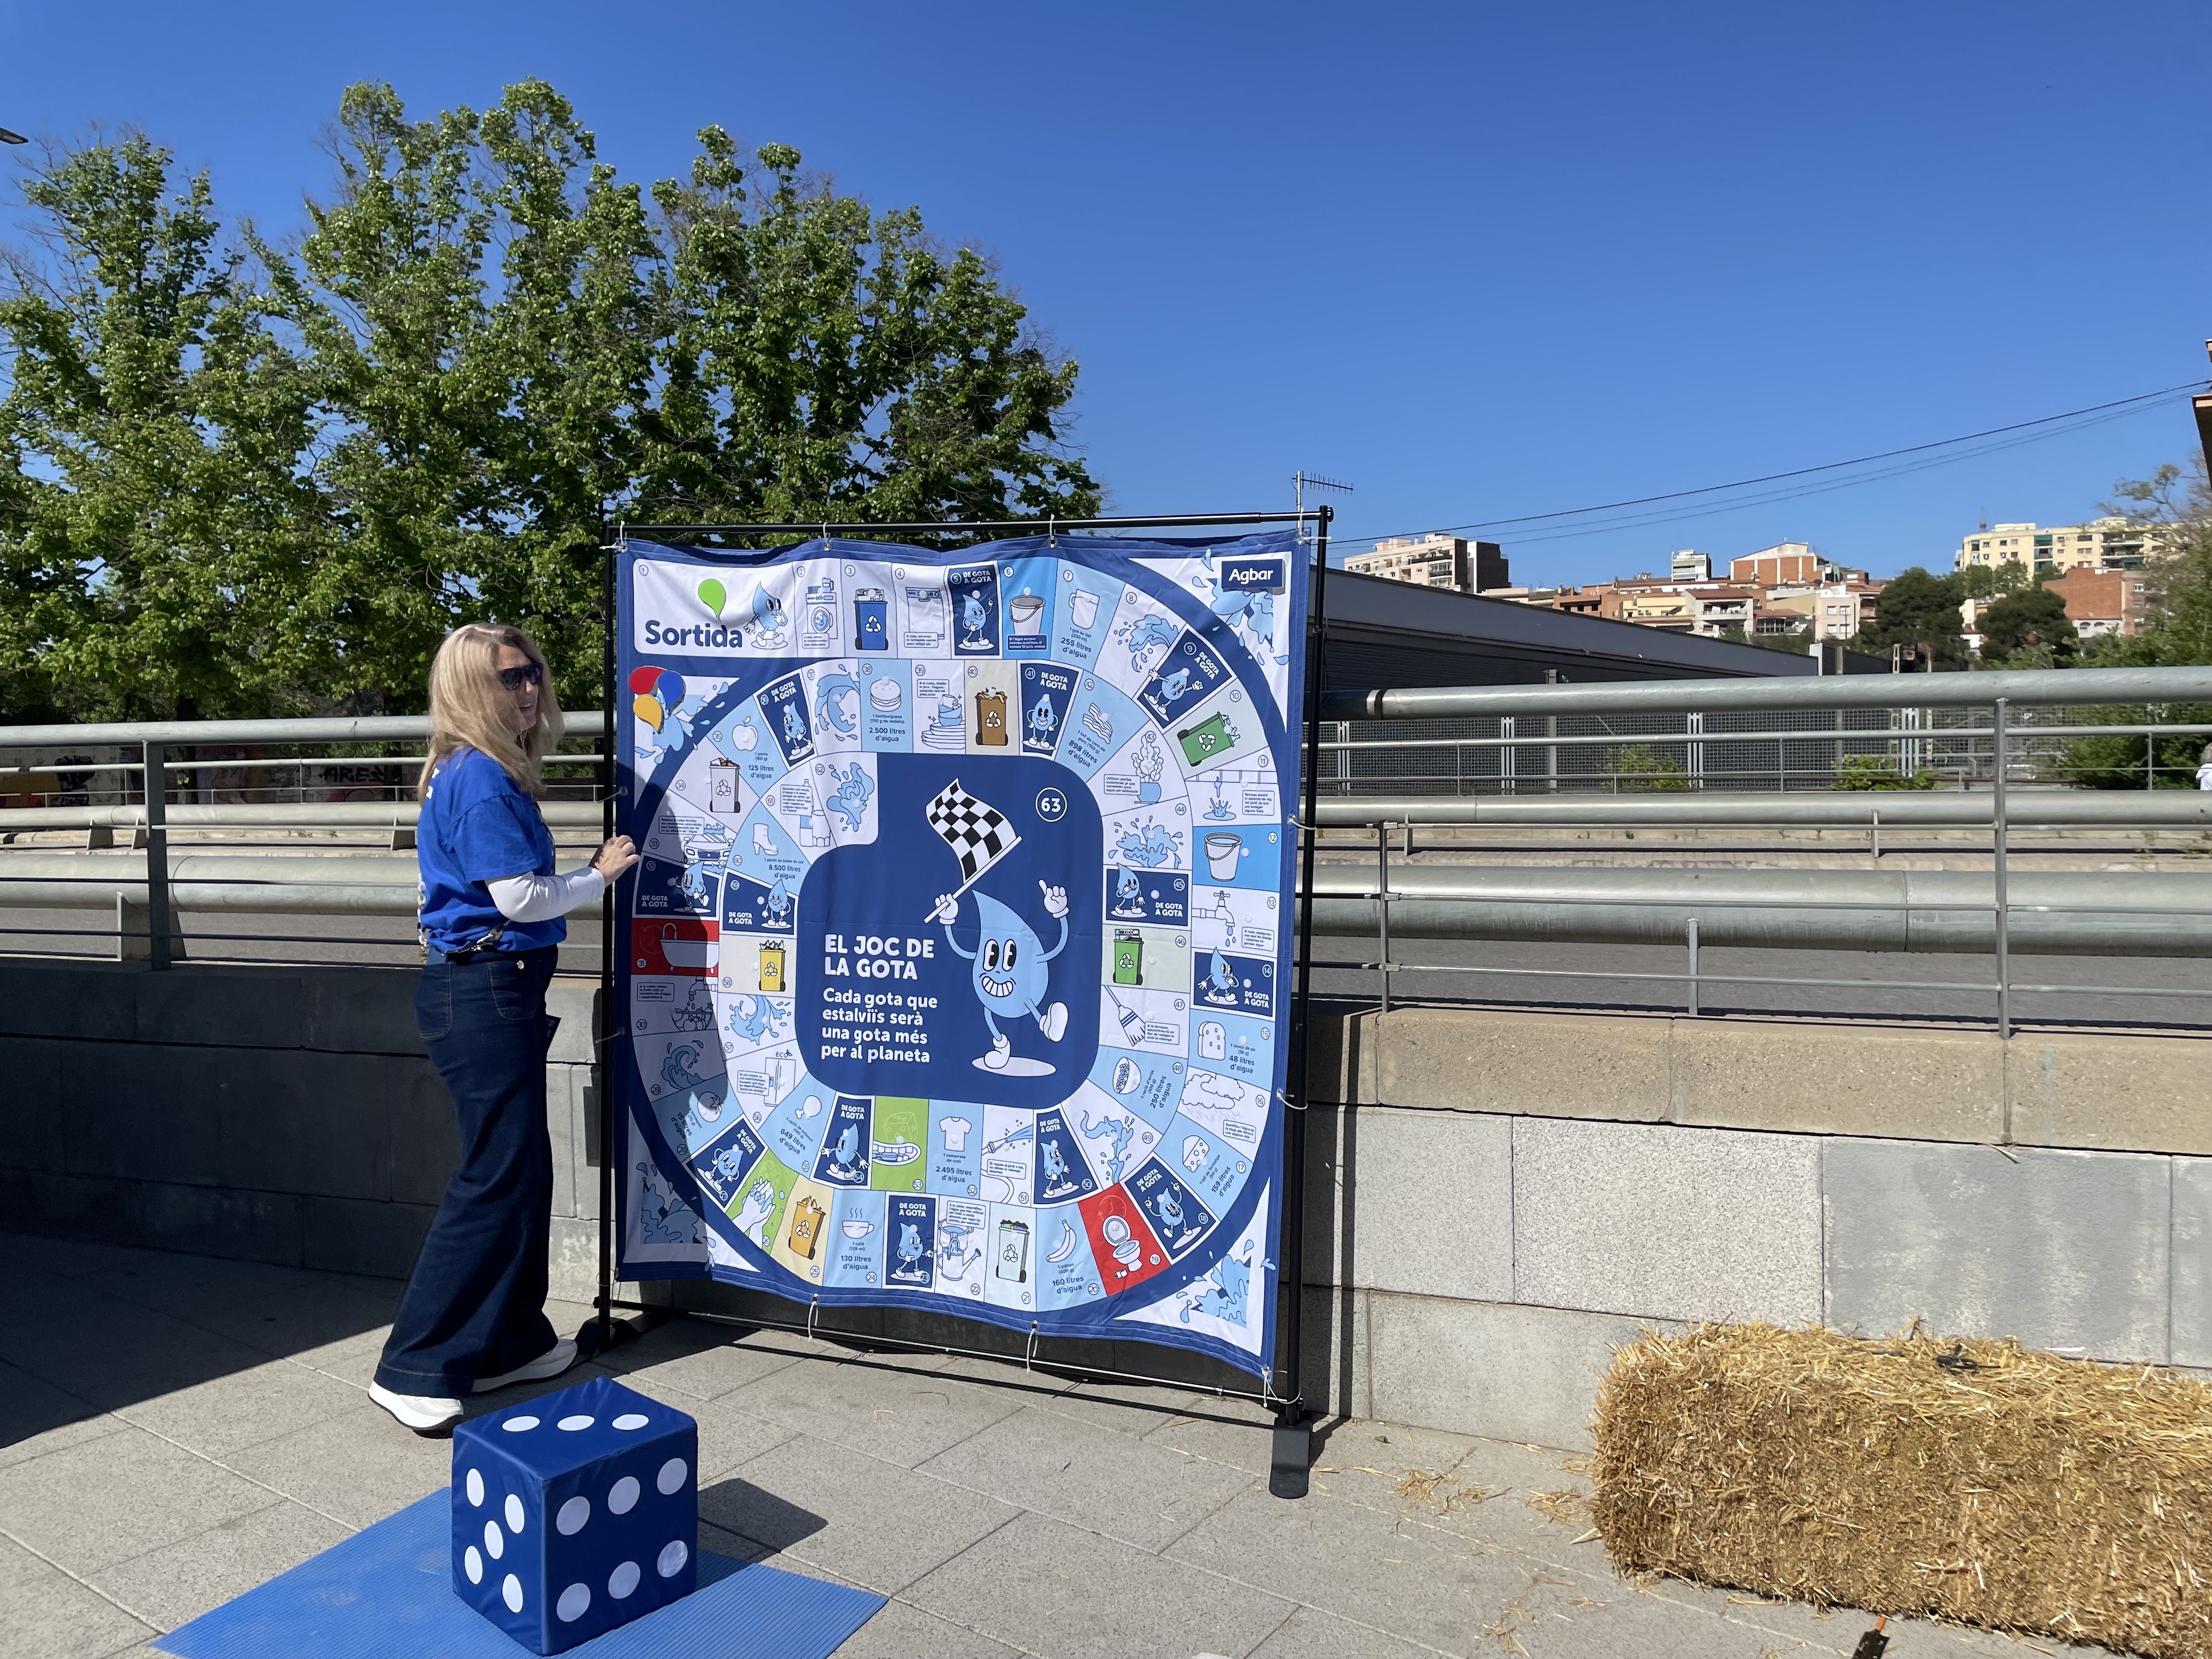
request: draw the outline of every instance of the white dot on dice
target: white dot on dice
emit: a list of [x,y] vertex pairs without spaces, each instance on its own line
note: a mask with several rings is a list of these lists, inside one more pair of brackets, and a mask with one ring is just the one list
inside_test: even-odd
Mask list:
[[608,1492],[607,1509],[613,1514],[618,1516],[626,1514],[635,1505],[641,1494],[640,1483],[633,1477],[625,1475],[614,1483]]
[[561,1430],[572,1432],[586,1429],[592,1425],[594,1419],[587,1414],[576,1414],[561,1419],[556,1426]]
[[471,1469],[466,1475],[466,1492],[469,1501],[472,1506],[481,1506],[485,1491],[480,1471]]
[[644,1415],[633,1413],[617,1416],[612,1421],[612,1426],[618,1431],[633,1431],[647,1425],[650,1419]]
[[688,1471],[686,1462],[680,1458],[671,1458],[662,1465],[656,1476],[656,1486],[662,1495],[674,1494],[684,1483]]
[[580,1583],[570,1585],[562,1594],[556,1604],[556,1613],[563,1622],[571,1622],[581,1617],[590,1606],[591,1594],[587,1586]]
[[557,1529],[563,1535],[573,1535],[582,1529],[590,1518],[591,1507],[587,1498],[579,1495],[568,1498],[557,1511],[556,1521]]
[[519,1534],[524,1531],[526,1516],[523,1504],[518,1496],[511,1494],[505,1500],[504,1512],[509,1530]]
[[503,1579],[501,1589],[502,1598],[510,1611],[519,1613],[522,1610],[524,1601],[523,1589],[517,1576],[511,1573]]
[[483,1573],[483,1557],[473,1545],[466,1548],[464,1558],[464,1568],[471,1584],[481,1583]]
[[665,1577],[671,1577],[681,1570],[688,1558],[688,1547],[681,1540],[669,1542],[659,1553],[657,1564],[659,1573]]
[[504,1431],[511,1433],[524,1432],[533,1429],[539,1425],[539,1419],[533,1416],[521,1416],[508,1420],[501,1425]]
[[504,1547],[504,1538],[496,1522],[487,1521],[484,1529],[484,1540],[487,1553],[492,1559],[496,1560],[502,1557]]
[[608,1590],[611,1596],[617,1600],[625,1599],[635,1589],[641,1577],[641,1571],[636,1562],[624,1561],[615,1569],[608,1580]]

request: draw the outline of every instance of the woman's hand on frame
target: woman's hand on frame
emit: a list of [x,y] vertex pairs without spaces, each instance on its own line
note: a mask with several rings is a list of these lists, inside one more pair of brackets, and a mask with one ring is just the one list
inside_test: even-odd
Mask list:
[[640,854],[633,841],[627,836],[617,835],[606,842],[593,857],[591,867],[598,871],[610,887],[626,872],[638,861]]

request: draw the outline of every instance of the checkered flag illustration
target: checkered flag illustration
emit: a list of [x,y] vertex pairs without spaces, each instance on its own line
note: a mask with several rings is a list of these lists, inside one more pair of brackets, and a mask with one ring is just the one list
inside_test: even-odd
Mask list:
[[1001,813],[984,801],[966,793],[957,778],[930,800],[925,812],[930,825],[957,858],[963,875],[961,888],[963,891],[993,865],[1019,843],[1019,837]]

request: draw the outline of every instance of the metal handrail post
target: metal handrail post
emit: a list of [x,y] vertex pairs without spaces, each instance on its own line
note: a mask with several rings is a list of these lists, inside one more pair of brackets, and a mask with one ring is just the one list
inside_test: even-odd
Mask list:
[[1686,934],[1688,958],[1688,1000],[1687,1013],[1692,1017],[1700,1016],[1698,923],[1692,915],[1686,922]]
[[2010,1039],[2012,1028],[2009,976],[2008,864],[2008,701],[2000,696],[1993,706],[1993,789],[1992,828],[1994,902],[1993,921],[1999,1034],[2001,1040]]
[[1378,860],[1377,915],[1380,986],[1379,1012],[1388,1015],[1390,1006],[1390,960],[1388,824],[1378,823],[1376,827]]
[[166,823],[166,750],[163,743],[149,741],[143,745],[142,790],[146,819],[146,884],[150,969],[165,970],[172,966],[171,900]]

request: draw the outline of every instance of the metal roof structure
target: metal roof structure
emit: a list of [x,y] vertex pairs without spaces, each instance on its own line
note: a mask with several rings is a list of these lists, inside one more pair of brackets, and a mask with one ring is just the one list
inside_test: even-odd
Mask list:
[[[1333,568],[1325,578],[1326,690],[1391,687],[1539,684],[1551,678],[1574,684],[1642,679],[1811,676],[1819,671],[1813,657],[1357,574]],[[1886,671],[1888,664],[1859,653],[1848,653],[1845,672]]]

